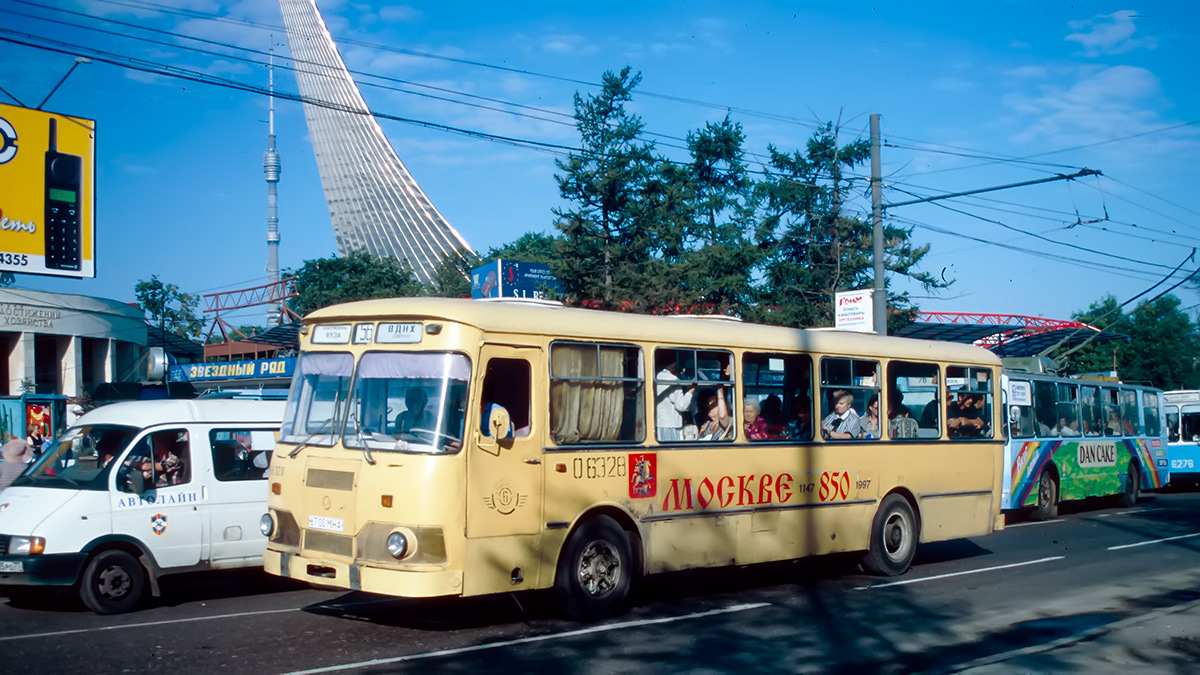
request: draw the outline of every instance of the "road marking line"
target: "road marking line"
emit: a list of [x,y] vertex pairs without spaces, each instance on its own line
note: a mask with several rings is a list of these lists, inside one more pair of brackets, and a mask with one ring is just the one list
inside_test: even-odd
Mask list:
[[1200,533],[1191,533],[1193,534],[1182,535],[1153,540],[1146,541],[1129,544],[1114,546],[1110,546],[1107,550],[1111,551],[1137,547],[1152,544],[1184,539],[1200,536]]
[[556,639],[573,637],[622,629],[664,624],[767,607],[770,603],[761,602],[735,605],[730,607],[679,616],[631,621],[592,627],[552,634],[528,637],[451,649],[351,663],[299,671],[295,671],[290,675],[305,675],[379,666],[414,660],[457,655],[472,652]]
[[1041,521],[1032,521],[1007,525],[1005,525],[1004,529],[1010,529],[1019,527],[1054,524],[1066,522],[1065,520],[1057,520]]
[[283,613],[300,611],[301,607],[288,609],[266,610],[250,612],[233,613],[219,615],[128,624],[103,626],[21,635],[0,635],[0,641],[7,641],[48,637],[54,637],[79,633],[107,631],[136,628],[140,628],[198,621],[204,621]]
[[993,571],[1037,564],[1064,559],[1066,556],[1055,556],[1040,559],[991,567],[932,576],[873,585],[856,587],[856,590],[874,589],[913,584],[961,576]]

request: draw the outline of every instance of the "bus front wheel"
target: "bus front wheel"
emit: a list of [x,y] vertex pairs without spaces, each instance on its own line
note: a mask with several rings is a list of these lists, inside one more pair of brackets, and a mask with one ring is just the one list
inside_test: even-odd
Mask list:
[[894,576],[904,573],[910,566],[916,551],[917,535],[916,520],[911,506],[905,498],[898,494],[891,494],[883,500],[873,522],[869,548],[863,562],[868,571],[879,575]]
[[586,521],[572,533],[559,559],[556,577],[555,588],[567,616],[579,620],[595,620],[615,615],[623,610],[629,597],[632,584],[632,548],[626,533],[616,521],[607,516],[596,516]]
[[1123,507],[1133,507],[1137,502],[1140,495],[1140,472],[1136,462],[1131,459],[1129,464],[1124,492],[1120,496],[1120,505]]
[[1052,520],[1057,517],[1058,512],[1057,485],[1053,477],[1049,471],[1043,470],[1039,477],[1036,509],[1034,513],[1036,519],[1042,521]]

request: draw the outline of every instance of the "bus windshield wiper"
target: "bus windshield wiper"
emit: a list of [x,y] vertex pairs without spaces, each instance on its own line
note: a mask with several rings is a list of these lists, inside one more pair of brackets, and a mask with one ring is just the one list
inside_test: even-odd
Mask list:
[[364,451],[365,458],[369,465],[375,465],[376,461],[372,457],[370,449],[363,433],[361,427],[358,423],[356,414],[352,413],[348,419],[348,423],[353,424],[355,433],[356,442],[360,443]]
[[332,434],[332,423],[333,419],[332,416],[319,423],[319,427],[307,437],[291,451],[286,455],[290,458],[295,457],[310,441],[325,430]]

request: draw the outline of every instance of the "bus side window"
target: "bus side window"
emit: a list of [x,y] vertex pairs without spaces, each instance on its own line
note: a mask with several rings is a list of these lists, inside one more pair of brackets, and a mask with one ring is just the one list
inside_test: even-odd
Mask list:
[[[932,364],[893,361],[887,365],[887,380],[885,408],[889,438],[903,440],[937,436],[936,412],[937,406],[937,393],[939,378],[937,365]],[[918,417],[929,405],[933,406],[934,423],[922,430]]]
[[488,423],[492,406],[502,406],[509,414],[511,430],[514,436],[521,437],[530,435],[530,420],[531,368],[530,363],[522,359],[492,358],[488,363],[481,393],[480,426],[485,436],[491,435]]

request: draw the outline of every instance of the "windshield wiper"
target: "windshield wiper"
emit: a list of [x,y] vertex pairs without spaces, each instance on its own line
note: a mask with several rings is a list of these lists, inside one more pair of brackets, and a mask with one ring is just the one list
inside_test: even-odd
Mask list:
[[286,455],[290,458],[295,457],[312,439],[321,434],[324,429],[327,433],[332,434],[332,428],[333,416],[319,423],[319,428],[307,437],[291,451]]
[[365,458],[369,465],[375,465],[376,461],[372,457],[371,452],[364,435],[361,427],[358,423],[356,414],[352,413],[348,419],[348,423],[354,425],[355,436],[356,442],[360,443],[364,451]]

